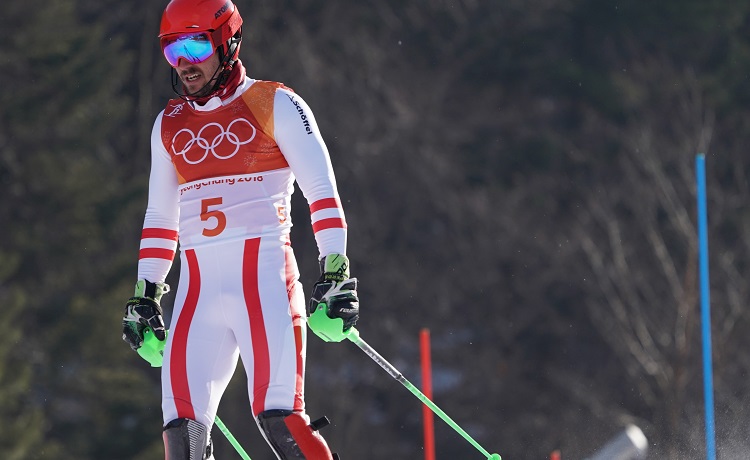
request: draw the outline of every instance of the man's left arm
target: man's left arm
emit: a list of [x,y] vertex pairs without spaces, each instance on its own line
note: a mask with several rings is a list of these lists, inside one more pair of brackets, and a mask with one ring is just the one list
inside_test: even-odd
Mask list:
[[357,280],[350,277],[349,259],[346,255],[347,227],[343,208],[338,193],[335,176],[328,151],[313,114],[306,102],[298,95],[290,90],[278,89],[275,96],[274,111],[274,137],[291,168],[310,208],[312,226],[319,252],[321,275],[314,287],[308,307],[309,325],[316,334],[327,341],[340,341],[356,322],[359,315],[359,306],[357,294]]

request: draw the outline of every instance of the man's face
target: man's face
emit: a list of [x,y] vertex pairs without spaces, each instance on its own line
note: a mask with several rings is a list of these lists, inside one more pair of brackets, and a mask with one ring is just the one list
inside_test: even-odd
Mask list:
[[212,85],[207,85],[215,74],[220,63],[218,53],[214,52],[209,58],[202,62],[198,63],[193,63],[189,62],[185,59],[180,59],[175,69],[183,84],[188,95],[195,97],[201,97],[207,95],[210,91]]

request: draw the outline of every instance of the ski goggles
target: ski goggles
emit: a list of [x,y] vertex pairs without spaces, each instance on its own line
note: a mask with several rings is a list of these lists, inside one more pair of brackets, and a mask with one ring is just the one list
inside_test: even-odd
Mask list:
[[166,37],[162,38],[161,42],[163,53],[166,59],[172,67],[177,67],[180,59],[184,59],[193,64],[197,64],[205,61],[216,51],[210,36],[206,33],[193,33],[172,37]]

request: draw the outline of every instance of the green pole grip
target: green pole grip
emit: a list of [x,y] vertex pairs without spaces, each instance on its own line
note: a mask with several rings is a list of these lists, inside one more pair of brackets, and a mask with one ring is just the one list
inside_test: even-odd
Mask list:
[[162,367],[164,349],[166,342],[166,336],[169,332],[165,330],[165,340],[161,340],[157,339],[151,328],[148,327],[144,329],[143,334],[144,338],[142,346],[136,352],[153,367]]
[[324,341],[329,342],[341,342],[351,334],[354,328],[344,331],[344,321],[340,318],[332,318],[327,315],[328,308],[325,302],[320,302],[313,313],[307,319],[308,325],[313,332]]

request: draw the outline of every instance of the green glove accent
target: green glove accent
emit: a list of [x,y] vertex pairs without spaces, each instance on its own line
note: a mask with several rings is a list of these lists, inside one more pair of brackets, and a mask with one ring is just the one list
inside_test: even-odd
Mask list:
[[332,253],[327,255],[324,259],[320,261],[321,265],[321,281],[332,281],[341,282],[349,278],[350,278],[350,269],[349,260],[346,255]]
[[135,286],[135,292],[134,297],[150,298],[159,303],[163,295],[170,291],[170,286],[164,283],[149,283],[154,287],[153,292],[147,292],[147,284],[146,280],[142,279],[138,280]]
[[349,336],[355,330],[353,327],[346,331],[343,331],[344,326],[344,322],[342,318],[329,318],[327,310],[328,308],[326,303],[319,303],[316,310],[308,317],[308,324],[310,328],[318,337],[327,342],[340,342]]
[[[144,339],[143,344],[136,352],[145,360],[150,363],[152,367],[161,367],[163,362],[163,356],[166,339],[162,341],[157,338],[151,329],[148,327],[144,329],[143,334]],[[168,337],[168,330],[164,332]]]

